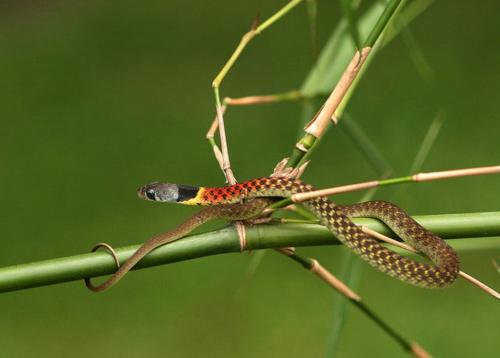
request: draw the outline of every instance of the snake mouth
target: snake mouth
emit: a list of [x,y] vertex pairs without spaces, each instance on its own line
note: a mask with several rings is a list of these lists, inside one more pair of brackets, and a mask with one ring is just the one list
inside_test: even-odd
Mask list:
[[145,187],[139,187],[137,190],[137,196],[142,199],[145,199],[144,190],[143,188]]

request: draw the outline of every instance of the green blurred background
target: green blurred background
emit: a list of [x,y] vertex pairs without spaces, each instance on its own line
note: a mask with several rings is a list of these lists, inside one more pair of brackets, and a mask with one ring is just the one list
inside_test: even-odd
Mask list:
[[[87,252],[94,243],[104,241],[117,247],[142,242],[156,233],[167,231],[196,208],[152,204],[136,199],[137,186],[155,180],[218,186],[224,181],[204,136],[214,113],[210,82],[258,12],[263,19],[283,5],[284,1],[141,1],[88,1],[1,2],[0,7],[0,180],[1,266]],[[244,278],[253,256],[235,253],[134,272],[109,292],[97,295],[88,292],[81,281],[0,295],[1,357],[73,356],[216,357],[321,357],[327,355],[337,299],[325,285],[279,255],[269,251],[250,280]],[[422,170],[427,171],[498,164],[500,159],[498,99],[500,94],[498,1],[467,2],[438,1],[409,27],[432,70],[432,81],[425,80],[417,72],[404,42],[397,38],[375,59],[349,106],[349,112],[378,145],[398,176],[406,174],[430,123],[438,110],[445,110],[447,120]],[[500,353],[499,303],[463,281],[444,291],[418,289],[392,279],[363,265],[364,271],[358,290],[368,303],[406,336],[413,338],[438,357],[490,357]],[[305,10],[302,5],[252,44],[222,87],[223,95],[239,96],[275,92],[298,88],[312,65]],[[226,121],[234,169],[239,179],[266,175],[293,147],[301,122],[301,104],[291,103],[270,106],[230,109]],[[376,198],[395,201],[414,215],[499,210],[498,175],[422,184],[378,191]],[[319,188],[372,179],[377,175],[343,130],[330,130],[304,178]],[[362,315],[353,311],[349,316],[338,352],[339,357],[376,357],[403,356],[401,350]],[[500,249],[492,252],[460,251],[464,269],[498,289],[499,277],[491,267],[491,258],[500,259]],[[341,16],[337,2],[319,1],[319,39],[323,45]],[[300,254],[315,256],[336,273],[344,247],[299,249]],[[336,201],[346,203],[359,199],[359,194],[339,197]]]

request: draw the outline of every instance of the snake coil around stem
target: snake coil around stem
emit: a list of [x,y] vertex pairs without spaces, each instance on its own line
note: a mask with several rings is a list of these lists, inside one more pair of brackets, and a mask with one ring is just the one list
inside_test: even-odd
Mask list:
[[[352,250],[364,260],[377,269],[403,281],[417,286],[429,288],[443,288],[452,284],[459,275],[459,263],[458,256],[450,246],[440,238],[420,225],[396,205],[383,201],[373,201],[339,207],[326,197],[318,197],[302,203],[345,245]],[[186,235],[200,225],[212,219],[244,220],[258,216],[268,206],[269,200],[247,200],[257,198],[288,197],[294,194],[312,191],[314,187],[299,180],[277,177],[263,177],[220,188],[207,188],[155,182],[139,188],[138,195],[145,200],[209,206],[189,218],[173,230],[153,238],[144,244],[105,282],[97,286],[92,285],[89,279],[85,280],[87,287],[94,292],[102,291],[110,287],[125,275],[134,265],[155,248],[176,240]],[[350,220],[350,217],[375,217],[384,222],[403,240],[411,246],[424,254],[432,261],[433,265],[426,264],[403,256],[383,246],[375,239],[369,236]]]

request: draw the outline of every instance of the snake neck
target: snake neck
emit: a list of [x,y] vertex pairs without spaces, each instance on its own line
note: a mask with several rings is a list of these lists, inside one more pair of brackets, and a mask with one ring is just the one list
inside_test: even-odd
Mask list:
[[259,197],[282,197],[291,195],[295,193],[311,191],[313,187],[298,180],[292,180],[284,178],[263,177],[250,180],[224,187],[195,187],[179,186],[179,198],[176,202],[187,205],[201,205],[206,206],[238,203],[245,199]]

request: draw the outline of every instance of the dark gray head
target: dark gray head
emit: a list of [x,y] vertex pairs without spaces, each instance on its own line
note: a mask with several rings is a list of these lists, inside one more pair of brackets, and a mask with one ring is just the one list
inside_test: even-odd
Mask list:
[[139,188],[137,192],[138,196],[142,199],[151,201],[170,202],[179,202],[179,186],[176,184],[154,182],[143,186]]

